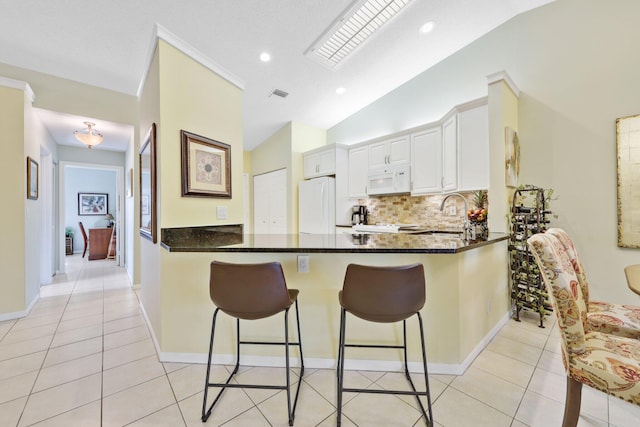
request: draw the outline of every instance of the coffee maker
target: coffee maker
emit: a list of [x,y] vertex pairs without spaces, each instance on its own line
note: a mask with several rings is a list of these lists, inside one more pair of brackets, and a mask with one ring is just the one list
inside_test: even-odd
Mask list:
[[365,225],[367,224],[368,215],[368,211],[366,206],[362,205],[354,205],[352,208],[352,212],[351,221],[352,225],[362,224]]

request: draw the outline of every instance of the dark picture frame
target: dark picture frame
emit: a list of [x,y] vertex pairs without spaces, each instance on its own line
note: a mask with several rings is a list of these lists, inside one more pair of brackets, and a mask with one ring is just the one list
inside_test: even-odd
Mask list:
[[139,151],[140,186],[139,217],[140,222],[139,231],[141,236],[155,243],[157,242],[157,197],[156,188],[157,184],[156,169],[156,124],[152,123],[151,127],[146,136],[144,142]]
[[183,130],[179,131],[181,136],[182,180],[182,196],[200,197],[231,198],[232,185],[231,180],[231,147],[227,144]]
[[32,158],[28,155],[26,164],[27,172],[27,199],[37,200],[39,195],[39,164]]
[[108,193],[96,193],[78,192],[78,216],[89,216],[94,215],[101,216],[107,215],[108,211]]

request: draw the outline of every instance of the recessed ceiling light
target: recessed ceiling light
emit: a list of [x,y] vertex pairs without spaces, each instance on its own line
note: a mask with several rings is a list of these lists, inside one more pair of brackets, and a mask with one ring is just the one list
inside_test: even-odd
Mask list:
[[435,27],[435,22],[433,21],[429,21],[425,23],[420,27],[419,32],[422,34],[426,34],[431,32]]
[[262,62],[269,62],[271,58],[270,54],[266,52],[262,52],[259,57]]
[[346,92],[346,88],[342,87],[340,87],[336,89],[336,94],[341,95],[345,93]]

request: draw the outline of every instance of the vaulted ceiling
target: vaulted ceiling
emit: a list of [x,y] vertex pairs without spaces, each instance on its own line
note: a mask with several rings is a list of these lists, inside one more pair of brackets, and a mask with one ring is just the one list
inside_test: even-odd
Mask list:
[[[554,0],[416,0],[339,66],[330,70],[303,54],[353,1],[349,0],[182,0],[119,0],[97,1],[51,0],[0,0],[0,62],[128,94],[136,94],[144,73],[157,24],[172,33],[238,78],[244,85],[243,118],[244,149],[253,149],[290,120],[321,128],[329,128],[518,14]],[[45,111],[42,119],[60,144],[75,143],[67,137],[74,130],[79,128],[85,118],[59,116]],[[96,127],[102,132],[127,132],[114,123],[102,123],[96,118]],[[429,20],[435,23],[435,29],[427,34],[418,33],[419,28]],[[269,95],[274,88],[290,93],[285,99]],[[263,51],[271,55],[270,62],[263,62],[258,58]],[[122,141],[114,139],[114,146],[103,148],[120,150]],[[335,92],[339,86],[347,90],[340,95]]]

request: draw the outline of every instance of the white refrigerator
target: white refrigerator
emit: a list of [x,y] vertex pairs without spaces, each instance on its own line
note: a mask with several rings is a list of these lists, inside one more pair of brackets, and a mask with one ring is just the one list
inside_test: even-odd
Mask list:
[[299,182],[299,217],[298,221],[299,225],[299,233],[324,234],[334,234],[336,222],[335,216],[336,212],[335,205],[335,179],[331,177],[321,177]]

